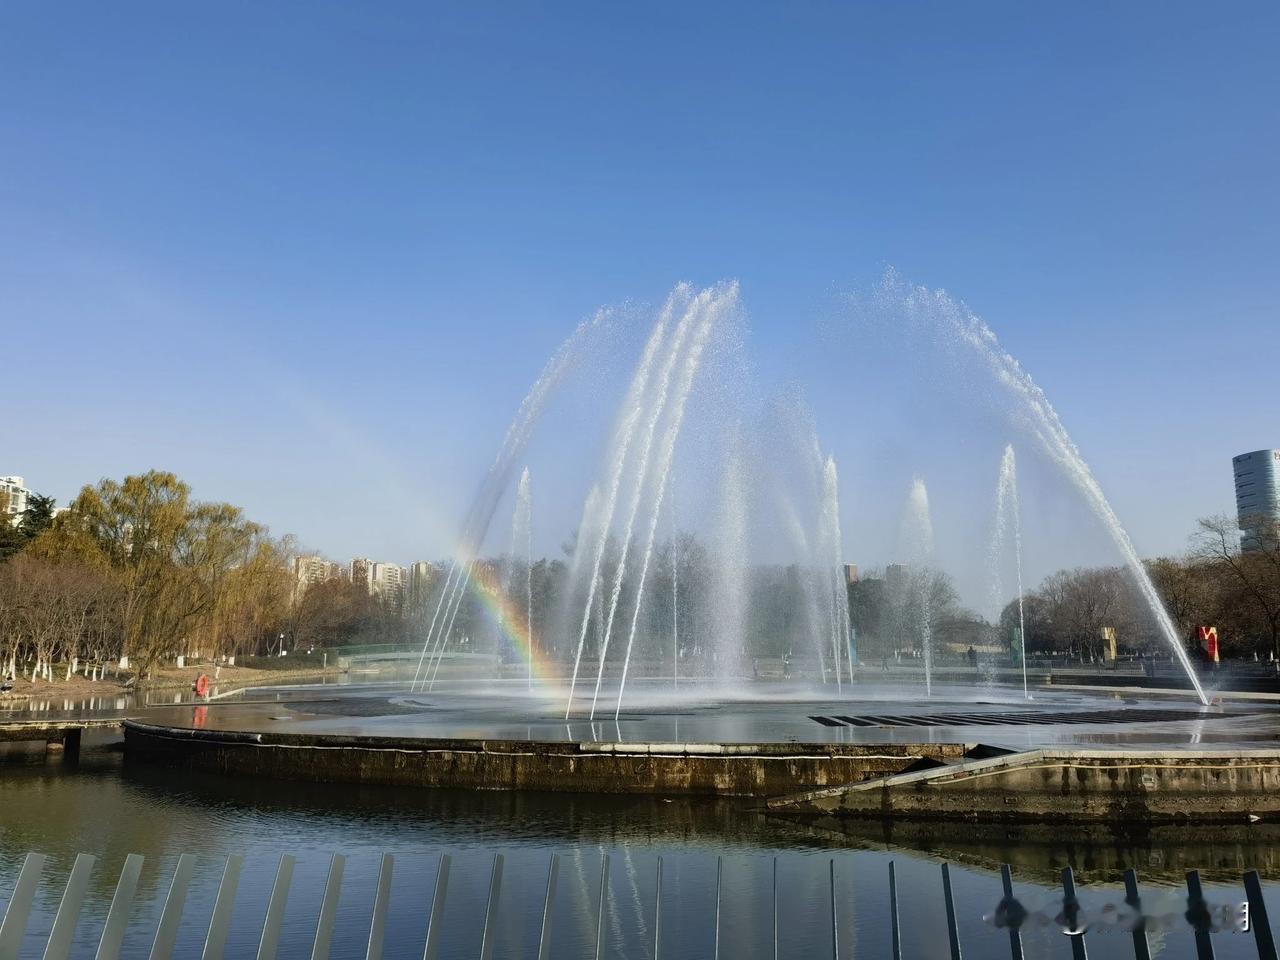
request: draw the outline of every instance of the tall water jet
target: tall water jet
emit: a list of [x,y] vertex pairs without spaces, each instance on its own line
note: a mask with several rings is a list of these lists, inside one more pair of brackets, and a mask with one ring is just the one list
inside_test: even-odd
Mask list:
[[[842,692],[841,679],[841,661],[847,658],[849,634],[848,602],[840,573],[842,569],[842,547],[838,495],[838,476],[834,458],[828,456],[823,465],[822,498],[822,535],[819,541],[824,548],[825,556],[819,556],[820,569],[827,568],[826,591],[829,597],[831,640],[838,692]],[[851,683],[853,664],[849,662],[849,678]]]
[[666,335],[666,329],[677,310],[687,304],[693,290],[689,284],[679,284],[668,298],[650,335],[624,401],[622,417],[616,429],[611,451],[609,477],[599,518],[597,543],[594,553],[569,691],[566,700],[565,720],[569,719],[587,631],[600,579],[600,572],[625,467],[636,427],[641,417],[653,363]]
[[583,504],[580,520],[574,533],[564,590],[559,594],[552,624],[547,630],[546,642],[551,645],[556,637],[567,634],[570,630],[576,631],[578,624],[577,612],[580,608],[587,586],[582,581],[584,567],[591,554],[590,545],[595,544],[595,530],[602,507],[600,487],[594,483],[589,489]]
[[685,344],[692,330],[701,320],[706,310],[706,301],[710,291],[701,291],[688,305],[677,326],[655,382],[653,396],[635,463],[632,494],[623,529],[619,562],[615,572],[604,629],[603,646],[600,651],[597,675],[590,714],[593,720],[602,681],[608,649],[611,643],[612,631],[625,579],[635,524],[647,484],[657,429],[671,397],[672,383],[678,364],[685,352]]
[[721,318],[736,307],[738,287],[735,281],[702,291],[698,299],[702,305],[700,322],[686,353],[672,402],[667,424],[653,472],[656,482],[650,515],[650,522],[637,586],[632,618],[619,688],[615,719],[619,717],[640,612],[661,509],[687,402],[706,347],[712,332]]
[[826,680],[833,638],[836,611],[833,605],[831,559],[840,549],[831,543],[830,496],[824,496],[825,460],[813,418],[799,394],[783,394],[771,401],[764,424],[766,448],[760,459],[767,478],[761,485],[768,493],[783,535],[789,541],[797,563],[797,586],[802,594],[807,626],[821,677]]
[[1019,496],[1017,483],[1015,455],[1013,445],[1008,443],[1002,455],[997,489],[996,526],[993,542],[993,552],[995,576],[994,581],[997,596],[1002,603],[999,570],[999,558],[1006,547],[1011,533],[1012,537],[1017,591],[1020,655],[1024,693],[1024,698],[1030,699],[1028,686],[1025,637],[1024,596],[1022,577],[1022,558]]
[[[524,633],[528,688],[533,690],[534,640],[532,629],[532,511],[529,468],[524,467],[517,488],[513,525],[511,554],[513,561],[513,594],[519,592],[523,594],[524,608]],[[514,559],[523,550],[523,572]]]
[[579,360],[585,341],[609,319],[609,312],[602,310],[581,322],[544,365],[538,377],[522,401],[508,429],[498,453],[481,483],[465,517],[459,537],[457,554],[452,561],[431,621],[415,673],[414,686],[422,679],[425,664],[429,656],[436,658],[432,677],[439,668],[439,660],[476,559],[502,495],[507,488],[514,466],[523,453],[548,401]]
[[720,678],[743,675],[743,652],[746,647],[746,614],[750,604],[748,593],[748,529],[749,493],[741,423],[731,426],[725,464],[720,481],[715,522],[715,575],[712,593],[715,599],[711,650],[712,654],[712,673]]
[[1209,703],[1178,633],[1130,538],[1089,467],[1044,392],[1010,353],[1001,347],[994,333],[982,319],[940,291],[905,286],[890,274],[882,287],[881,297],[892,306],[904,306],[912,318],[949,333],[955,341],[971,349],[995,380],[1008,391],[1014,402],[1014,415],[1023,421],[1052,460],[1058,463],[1100,518],[1127,564],[1169,647],[1189,679],[1201,704]]
[[808,629],[812,637],[820,674],[825,683],[826,671],[826,642],[823,635],[827,624],[815,575],[810,575],[816,571],[820,553],[806,529],[799,512],[791,498],[779,488],[775,487],[773,492],[775,503],[785,530],[796,553],[802,560],[798,585],[803,595]]
[[672,640],[673,662],[673,689],[678,689],[679,681],[679,550],[675,479],[673,474],[670,502],[670,523],[672,578]]
[[932,641],[932,574],[928,567],[933,551],[933,532],[927,488],[923,479],[917,475],[912,481],[903,518],[902,540],[912,567],[908,584],[908,598],[913,606],[921,641],[921,652],[925,677],[926,695],[932,697],[933,646]]

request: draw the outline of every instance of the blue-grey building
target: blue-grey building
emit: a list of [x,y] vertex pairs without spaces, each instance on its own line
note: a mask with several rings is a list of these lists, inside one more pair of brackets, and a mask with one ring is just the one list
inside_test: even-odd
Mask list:
[[1233,458],[1238,524],[1242,532],[1241,547],[1246,551],[1258,549],[1265,534],[1275,537],[1280,531],[1280,449],[1266,449],[1240,455]]

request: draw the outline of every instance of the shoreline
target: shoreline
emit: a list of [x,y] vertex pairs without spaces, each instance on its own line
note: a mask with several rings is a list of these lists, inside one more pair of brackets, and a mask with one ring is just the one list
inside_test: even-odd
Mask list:
[[196,666],[183,668],[170,667],[155,671],[152,679],[142,684],[136,683],[136,675],[115,675],[94,681],[78,674],[68,679],[30,681],[18,676],[13,690],[0,694],[0,704],[8,705],[52,697],[78,698],[99,696],[104,697],[131,695],[141,691],[189,690],[199,674],[204,673],[210,677],[211,685],[245,687],[334,678],[343,672],[336,667],[276,670],[245,667],[223,667],[216,682],[208,670]]

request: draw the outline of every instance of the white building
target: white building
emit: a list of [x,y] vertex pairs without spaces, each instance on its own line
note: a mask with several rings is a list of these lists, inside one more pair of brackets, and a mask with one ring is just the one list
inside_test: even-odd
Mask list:
[[415,601],[419,601],[426,596],[427,592],[438,577],[441,569],[436,564],[426,561],[418,561],[410,565],[409,572],[409,595]]
[[354,558],[350,565],[350,573],[353,583],[363,584],[371,594],[389,599],[398,604],[404,601],[407,582],[407,573],[404,567],[391,563],[379,562],[366,558]]
[[3,501],[3,511],[8,517],[9,523],[14,526],[19,524],[26,509],[32,492],[25,487],[24,478],[20,476],[2,476],[0,480],[0,501]]
[[310,585],[346,577],[347,572],[342,565],[328,560],[320,555],[297,556],[292,563],[295,581],[294,590],[294,600],[299,599]]

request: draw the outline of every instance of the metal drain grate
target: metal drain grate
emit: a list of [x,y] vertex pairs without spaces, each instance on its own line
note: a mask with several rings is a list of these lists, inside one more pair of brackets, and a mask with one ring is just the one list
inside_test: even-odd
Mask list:
[[[1204,719],[1205,715],[1195,710],[1153,709],[1148,708],[1053,712],[1031,711],[1014,711],[999,713],[944,713],[925,715],[856,715],[813,716],[809,718],[827,727],[913,726],[922,727],[947,726],[1013,726],[1079,724],[1121,724],[1183,721]],[[1217,713],[1214,718],[1228,717],[1233,714]]]

